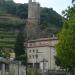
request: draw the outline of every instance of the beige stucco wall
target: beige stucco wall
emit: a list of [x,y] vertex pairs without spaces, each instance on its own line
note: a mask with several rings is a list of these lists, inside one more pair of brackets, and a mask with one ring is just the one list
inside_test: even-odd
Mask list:
[[[58,68],[55,63],[55,57],[56,53],[55,46],[58,41],[59,40],[53,39],[46,38],[48,39],[43,38],[45,39],[43,39],[39,40],[41,39],[36,40],[38,39],[30,41],[29,40],[27,52],[28,58],[28,63],[37,63],[35,62],[41,63],[45,58],[45,60],[47,63],[46,62],[47,66],[47,69],[52,69],[53,70]],[[38,55],[38,58],[36,58],[36,55]]]
[[[56,69],[55,60],[54,56],[55,56],[56,53],[54,48],[52,47],[38,47],[36,48],[28,48],[27,52],[28,54],[27,53],[28,57],[28,63],[37,63],[35,62],[42,63],[40,62],[44,60],[42,59],[46,59],[46,60],[48,64],[47,68],[50,69]],[[36,58],[36,53],[38,56],[37,60]],[[39,50],[38,51],[38,52],[35,51]],[[32,51],[35,50],[34,52]],[[31,59],[30,57],[31,54]],[[30,51],[31,49],[31,53]],[[34,59],[33,57],[34,55]]]

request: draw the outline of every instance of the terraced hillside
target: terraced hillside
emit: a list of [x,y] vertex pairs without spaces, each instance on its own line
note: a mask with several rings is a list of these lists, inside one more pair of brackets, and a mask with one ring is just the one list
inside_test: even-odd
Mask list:
[[20,29],[24,28],[25,24],[24,20],[14,17],[10,16],[11,15],[7,15],[5,16],[0,16],[0,51],[6,51],[4,50],[9,51],[10,51],[10,52],[14,50],[16,42],[17,37],[20,30]]

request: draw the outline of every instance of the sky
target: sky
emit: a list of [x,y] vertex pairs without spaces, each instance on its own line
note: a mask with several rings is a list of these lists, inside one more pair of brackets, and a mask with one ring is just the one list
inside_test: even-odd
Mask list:
[[[61,12],[66,9],[67,9],[67,7],[71,5],[71,1],[73,0],[36,0],[36,2],[39,2],[42,8],[43,7],[53,8],[53,10],[54,10],[60,14],[62,15],[62,13]],[[14,2],[19,3],[28,3],[28,0],[14,0]]]

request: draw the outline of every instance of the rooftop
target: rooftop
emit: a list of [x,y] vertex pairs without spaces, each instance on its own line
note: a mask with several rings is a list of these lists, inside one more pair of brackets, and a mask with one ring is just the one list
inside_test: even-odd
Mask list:
[[52,37],[50,38],[41,38],[33,40],[28,40],[28,42],[33,42],[42,41],[46,41],[55,40],[59,39],[56,37]]

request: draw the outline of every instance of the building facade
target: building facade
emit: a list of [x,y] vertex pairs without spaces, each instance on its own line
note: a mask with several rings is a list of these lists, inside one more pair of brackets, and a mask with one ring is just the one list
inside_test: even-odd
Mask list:
[[43,69],[48,69],[46,70],[50,69],[54,70],[52,69],[57,69],[57,67],[55,63],[55,58],[56,52],[54,47],[57,42],[57,38],[56,37],[48,38],[39,38],[40,30],[39,24],[40,22],[40,4],[34,0],[35,1],[29,0],[28,9],[28,18],[26,27],[27,35],[28,44],[27,45],[27,53],[28,61],[27,61],[29,66],[31,67]]
[[55,45],[57,42],[58,41],[56,37],[52,38],[42,38],[33,40],[29,40],[28,43],[27,47],[27,51],[28,63],[30,67],[36,67],[42,69],[43,69],[43,68],[48,70],[49,68],[51,70],[58,69],[58,68],[55,63],[55,58],[56,52],[54,46],[55,48]]

